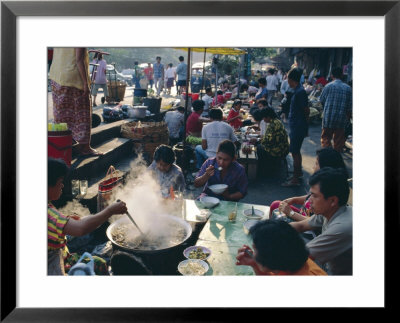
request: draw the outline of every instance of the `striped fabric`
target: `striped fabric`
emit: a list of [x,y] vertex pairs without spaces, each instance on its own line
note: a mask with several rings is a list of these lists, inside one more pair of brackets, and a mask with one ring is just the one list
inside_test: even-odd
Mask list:
[[63,248],[66,246],[66,240],[65,235],[63,232],[65,226],[69,219],[69,217],[64,215],[57,210],[50,202],[48,205],[48,250],[53,250]]

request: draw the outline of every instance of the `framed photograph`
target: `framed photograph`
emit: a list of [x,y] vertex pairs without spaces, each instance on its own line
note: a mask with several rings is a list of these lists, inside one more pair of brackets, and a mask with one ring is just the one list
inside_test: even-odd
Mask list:
[[[398,198],[399,138],[398,131],[399,111],[400,1],[195,1],[2,1],[1,6],[1,214],[1,320],[6,322],[41,321],[46,322],[123,321],[173,321],[232,320],[240,310],[286,307],[361,307],[386,308],[390,302],[388,290],[392,284],[386,284],[394,266],[388,262],[396,253],[391,239],[398,234],[398,210],[388,211]],[[47,204],[47,153],[47,47],[299,47],[351,47],[353,51],[352,71],[347,65],[343,74],[353,74],[354,137],[355,141],[353,173],[354,237],[354,272],[352,276],[319,278],[287,277],[197,277],[202,279],[174,279],[187,277],[97,277],[81,279],[74,277],[48,277],[46,269],[46,222],[43,215]],[[204,314],[204,307],[213,317]]]

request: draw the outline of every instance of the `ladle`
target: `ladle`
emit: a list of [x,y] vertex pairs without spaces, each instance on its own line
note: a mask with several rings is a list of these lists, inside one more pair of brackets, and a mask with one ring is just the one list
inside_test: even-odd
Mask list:
[[[127,210],[125,214],[129,217],[129,218],[131,221],[137,228],[143,237],[143,235],[144,235],[142,231],[140,229],[136,223],[133,219],[131,215],[130,215],[128,211]],[[117,201],[118,202],[120,202],[119,198]]]

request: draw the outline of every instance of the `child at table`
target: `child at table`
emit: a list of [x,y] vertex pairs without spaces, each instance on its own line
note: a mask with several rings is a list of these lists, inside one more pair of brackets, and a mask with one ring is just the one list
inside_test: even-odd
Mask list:
[[228,115],[227,120],[227,121],[235,130],[240,128],[241,126],[242,128],[242,116],[240,113],[242,103],[240,100],[236,99],[234,102],[232,107]]
[[304,241],[295,229],[291,225],[284,221],[278,220],[264,220],[258,222],[250,228],[249,233],[252,238],[254,252],[249,246],[245,245],[238,250],[236,265],[244,265],[252,267],[256,275],[327,275],[327,273],[316,264],[310,257]]
[[[247,194],[248,182],[244,167],[236,161],[236,151],[235,144],[229,140],[223,140],[218,147],[216,157],[207,159],[203,164],[194,182],[194,187],[199,187],[204,186],[203,191],[199,197],[200,198],[205,195],[217,197],[222,200],[233,201],[238,201],[244,197]],[[208,187],[215,184],[227,184],[228,187],[222,194],[218,195],[212,192]]]

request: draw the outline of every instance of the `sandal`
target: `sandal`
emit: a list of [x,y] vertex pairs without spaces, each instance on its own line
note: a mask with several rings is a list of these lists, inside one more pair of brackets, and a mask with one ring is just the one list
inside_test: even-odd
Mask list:
[[282,187],[299,187],[300,185],[300,183],[298,182],[294,182],[291,180],[288,181],[281,184]]

